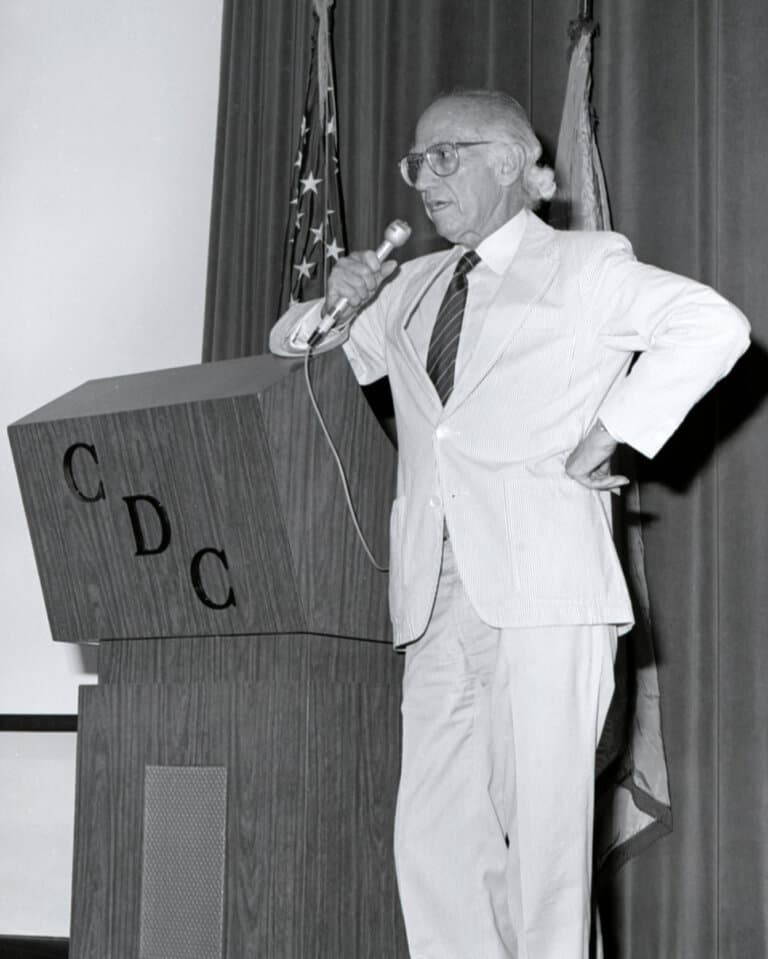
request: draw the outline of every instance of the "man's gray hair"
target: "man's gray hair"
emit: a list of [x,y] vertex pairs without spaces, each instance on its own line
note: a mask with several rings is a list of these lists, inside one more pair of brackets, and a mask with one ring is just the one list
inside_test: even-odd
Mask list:
[[476,89],[456,89],[440,96],[438,100],[448,99],[463,100],[483,114],[490,124],[499,130],[505,140],[517,145],[523,150],[524,164],[520,180],[526,206],[531,209],[552,198],[556,190],[555,178],[552,169],[538,162],[542,154],[542,146],[535,134],[525,111],[518,101],[503,91]]

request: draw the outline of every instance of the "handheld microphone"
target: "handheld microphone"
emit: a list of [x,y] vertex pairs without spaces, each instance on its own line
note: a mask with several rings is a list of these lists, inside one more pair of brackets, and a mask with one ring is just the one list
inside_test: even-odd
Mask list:
[[[394,220],[386,228],[383,242],[375,249],[375,254],[381,264],[390,256],[394,249],[404,245],[411,235],[411,228],[408,223],[402,220]],[[349,305],[348,297],[343,297],[336,302],[333,308],[326,313],[307,341],[308,347],[313,347],[335,324],[339,317]]]

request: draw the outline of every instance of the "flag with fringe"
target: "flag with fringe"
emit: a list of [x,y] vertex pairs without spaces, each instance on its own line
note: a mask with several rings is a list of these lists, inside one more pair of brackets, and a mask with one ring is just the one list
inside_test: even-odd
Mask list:
[[[631,449],[620,449],[620,471],[631,479],[614,511],[614,533],[632,596],[636,622],[630,633],[620,639],[616,665],[616,690],[597,753],[597,786],[595,836],[595,856],[598,869],[615,869],[671,828],[671,812],[666,759],[661,728],[660,701],[642,537],[640,497],[635,457]],[[592,20],[580,19],[570,24],[571,45],[569,73],[558,141],[555,167],[558,191],[552,205],[551,224],[565,229],[610,230],[611,220],[605,181],[595,135],[595,121],[591,104],[592,47],[597,25]]]
[[289,211],[285,234],[279,311],[280,315],[292,304],[324,296],[328,275],[334,263],[345,251],[345,233],[338,151],[337,118],[331,34],[331,9],[334,0],[312,0],[313,22],[312,49],[304,105],[300,121],[292,178]]

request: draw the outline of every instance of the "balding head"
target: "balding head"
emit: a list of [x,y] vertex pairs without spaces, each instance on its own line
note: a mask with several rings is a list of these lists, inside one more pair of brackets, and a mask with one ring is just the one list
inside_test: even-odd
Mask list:
[[439,234],[452,242],[474,248],[526,207],[532,208],[554,193],[554,178],[551,171],[536,165],[541,148],[520,106],[507,95],[484,91],[462,91],[437,98],[423,113],[417,125],[412,151],[404,159],[403,176],[420,194],[427,214]]
[[491,139],[517,146],[521,150],[522,163],[520,183],[524,206],[533,209],[543,200],[549,200],[555,193],[554,173],[547,167],[537,165],[542,153],[542,146],[535,134],[525,111],[516,99],[501,91],[487,90],[458,90],[437,97],[422,115],[423,120],[432,110],[448,107],[464,120],[468,128],[472,128],[478,139]]

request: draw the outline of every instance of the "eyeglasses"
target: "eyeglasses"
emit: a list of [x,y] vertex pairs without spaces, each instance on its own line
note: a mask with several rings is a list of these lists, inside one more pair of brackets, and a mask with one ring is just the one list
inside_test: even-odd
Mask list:
[[443,142],[430,145],[423,153],[417,152],[409,153],[399,161],[400,172],[407,185],[415,188],[422,165],[425,159],[431,171],[440,177],[448,177],[457,171],[460,163],[458,150],[462,148],[493,143],[492,139],[481,141]]

